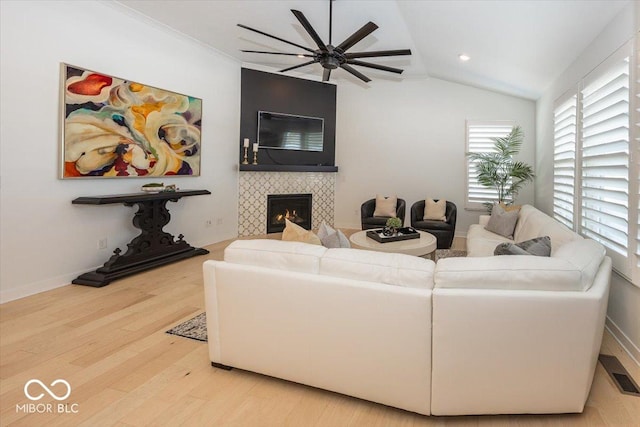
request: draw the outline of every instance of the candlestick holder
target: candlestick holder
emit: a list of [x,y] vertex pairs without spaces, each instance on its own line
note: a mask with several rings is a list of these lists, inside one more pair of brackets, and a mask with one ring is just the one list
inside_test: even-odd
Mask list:
[[251,164],[256,165],[258,164],[257,159],[257,152],[256,150],[253,154],[253,163]]
[[244,156],[242,164],[246,165],[249,164],[248,159],[248,147],[244,147]]

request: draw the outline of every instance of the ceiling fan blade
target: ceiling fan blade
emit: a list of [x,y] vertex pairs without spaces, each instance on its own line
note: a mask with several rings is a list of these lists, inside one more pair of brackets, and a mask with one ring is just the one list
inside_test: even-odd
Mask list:
[[327,49],[325,44],[319,36],[306,18],[303,13],[297,10],[291,9],[291,11],[306,31],[311,37],[319,48],[323,51],[326,51]]
[[363,74],[353,68],[345,63],[344,63],[339,66],[356,77],[365,82],[370,82],[371,80]]
[[311,49],[306,47],[286,40],[269,34],[259,30],[246,26],[242,24],[236,24],[240,27],[257,33],[274,39],[283,42],[300,48],[309,52],[313,53],[315,52]]
[[316,55],[308,54],[303,54],[289,53],[273,52],[265,51],[245,50],[241,50],[241,52],[250,53],[268,54],[281,55],[291,56],[304,57],[313,57]]
[[360,66],[385,71],[391,72],[399,74],[403,73],[404,70],[402,69],[395,68],[382,65],[365,62],[357,60],[352,60],[348,59],[347,62],[348,64]]
[[325,68],[323,72],[323,77],[322,81],[325,82],[325,81],[329,81],[332,69]]
[[278,71],[280,72],[284,72],[288,71],[308,65],[318,62],[315,58],[314,60],[306,62],[302,64],[297,65],[287,68]]
[[340,49],[344,52],[367,36],[379,27],[373,22],[369,22],[366,24],[336,47]]
[[400,50],[391,50],[377,51],[365,52],[345,53],[345,57],[349,59],[358,58],[374,57],[393,56],[411,55],[411,49],[402,49]]

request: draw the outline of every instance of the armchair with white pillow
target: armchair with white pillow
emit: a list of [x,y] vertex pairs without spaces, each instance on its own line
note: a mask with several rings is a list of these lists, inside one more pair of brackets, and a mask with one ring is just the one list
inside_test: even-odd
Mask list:
[[[416,229],[428,232],[437,238],[437,249],[449,249],[452,245],[455,232],[457,217],[457,207],[453,202],[442,199],[424,199],[418,201],[412,205],[410,215],[411,226]],[[434,214],[429,215],[433,209]]]
[[386,221],[392,217],[398,217],[404,224],[406,205],[405,200],[394,196],[383,196],[377,195],[376,198],[365,201],[361,206],[361,222],[362,230],[378,228],[382,228],[386,225]]

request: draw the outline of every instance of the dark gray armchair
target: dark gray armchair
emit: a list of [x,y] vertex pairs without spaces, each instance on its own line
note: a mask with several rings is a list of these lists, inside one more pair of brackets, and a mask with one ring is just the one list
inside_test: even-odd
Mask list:
[[[373,214],[375,210],[376,198],[365,201],[361,206],[361,224],[363,230],[367,229],[382,228],[386,225],[386,222],[389,217],[374,217]],[[404,224],[406,205],[405,200],[397,198],[396,215]]]
[[437,238],[437,249],[449,249],[453,242],[457,217],[457,207],[453,202],[447,201],[446,204],[445,221],[428,220],[424,220],[425,200],[420,200],[412,205],[411,210],[411,226],[416,229],[428,232]]

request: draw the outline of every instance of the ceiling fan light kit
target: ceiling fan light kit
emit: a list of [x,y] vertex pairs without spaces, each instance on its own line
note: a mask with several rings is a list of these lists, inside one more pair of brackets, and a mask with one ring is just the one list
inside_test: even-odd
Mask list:
[[402,69],[357,60],[362,58],[411,55],[411,51],[407,49],[346,53],[348,50],[378,28],[374,22],[368,22],[337,46],[332,45],[332,0],[329,0],[329,10],[329,43],[325,44],[301,11],[292,9],[291,11],[317,46],[315,50],[250,27],[240,24],[236,24],[240,27],[296,47],[300,48],[309,53],[288,53],[248,50],[242,50],[242,52],[263,54],[293,56],[301,58],[312,58],[308,61],[278,71],[285,72],[316,63],[320,64],[324,68],[322,81],[329,81],[333,69],[341,68],[364,82],[372,81],[368,77],[352,67],[352,65],[399,74],[403,73]]

